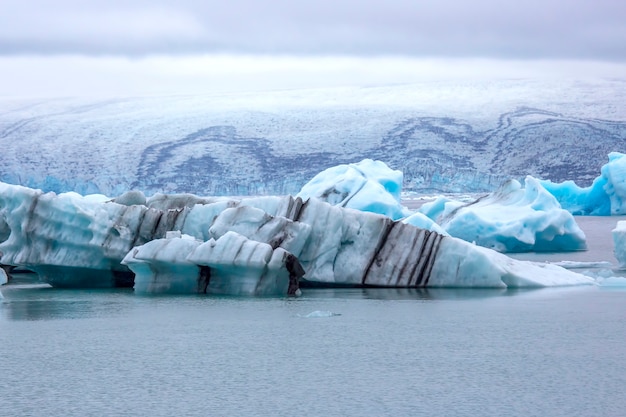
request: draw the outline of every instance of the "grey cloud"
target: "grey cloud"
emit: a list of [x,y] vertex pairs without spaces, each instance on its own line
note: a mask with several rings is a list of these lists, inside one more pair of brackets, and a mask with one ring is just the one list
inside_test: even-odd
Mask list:
[[371,1],[342,0],[292,1],[279,0],[179,1],[135,1],[101,0],[88,2],[71,0],[43,1],[5,0],[0,18],[0,53],[65,53],[133,55],[224,52],[235,53],[335,54],[371,55],[376,54],[399,54],[417,56],[436,56],[518,58],[556,58],[626,60],[626,3],[613,0],[540,0],[514,1],[476,0],[469,2],[446,0],[405,1],[401,0]]

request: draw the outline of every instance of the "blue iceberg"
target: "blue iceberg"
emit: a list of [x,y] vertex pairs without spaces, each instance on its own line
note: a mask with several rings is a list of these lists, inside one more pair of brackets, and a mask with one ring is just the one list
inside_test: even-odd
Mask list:
[[609,162],[601,167],[601,173],[589,187],[581,187],[572,181],[566,181],[562,183],[553,183],[549,181],[541,181],[542,185],[557,199],[563,208],[576,215],[598,215],[602,216],[626,214],[626,155],[616,152],[611,152],[608,156]]
[[574,251],[586,249],[586,236],[576,223],[572,214],[562,208],[554,197],[544,189],[539,181],[529,176],[525,178],[524,187],[516,180],[511,180],[501,186],[498,190],[471,203],[466,203],[440,198],[421,207],[420,211],[434,220],[450,235],[501,252],[552,251]]

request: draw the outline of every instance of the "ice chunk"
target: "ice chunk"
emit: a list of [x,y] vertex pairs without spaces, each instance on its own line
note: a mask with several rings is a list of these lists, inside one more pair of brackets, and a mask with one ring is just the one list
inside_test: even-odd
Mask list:
[[436,221],[449,235],[501,252],[548,251],[573,251],[586,249],[586,237],[569,212],[561,208],[556,199],[542,187],[539,181],[529,175],[525,180],[525,188],[516,180],[508,181],[497,191],[468,204],[440,199],[422,208],[431,216],[437,214]]
[[112,200],[114,202],[119,204],[128,206],[133,205],[146,205],[146,196],[140,191],[135,190],[131,190],[126,192]]
[[401,171],[392,170],[382,162],[366,159],[356,164],[340,165],[326,169],[318,174],[305,185],[297,195],[304,200],[313,197],[318,198],[330,204],[385,215],[395,220],[405,216],[406,210],[400,203],[400,198],[403,176]]
[[296,295],[298,291],[298,281],[304,272],[299,265],[296,258],[281,248],[274,249],[268,244],[252,241],[234,232],[230,231],[217,240],[212,239],[204,243],[186,235],[176,238],[157,239],[131,250],[121,263],[129,266],[136,275],[134,290],[139,293],[178,293],[182,294],[203,293],[226,295]]
[[312,312],[305,315],[298,315],[299,317],[308,318],[326,318],[331,317],[340,316],[341,314],[329,311],[315,310],[317,311],[312,311]]
[[237,232],[249,239],[260,242],[267,243],[273,248],[281,247],[287,251],[296,254],[301,253],[311,231],[311,227],[305,223],[293,221],[282,216],[273,216],[262,210],[251,206],[242,205],[238,207],[224,210],[216,217],[209,231],[211,237],[217,239],[231,231]]
[[[8,281],[8,277],[4,269],[0,267],[0,285],[3,285],[7,283]],[[0,295],[1,297],[1,293]]]
[[296,254],[306,271],[305,279],[310,281],[356,285],[361,285],[369,267],[377,252],[382,241],[387,234],[393,222],[386,216],[333,206],[320,200],[312,198],[303,205],[299,218],[300,222],[307,224],[311,227],[310,235],[305,246],[300,254]]
[[0,183],[0,212],[11,231],[9,237],[0,244],[1,262],[8,265],[23,266],[37,273],[42,280],[56,286],[108,287],[115,285],[132,285],[132,274],[120,262],[132,247],[165,236],[166,231],[182,229],[186,212],[179,210],[158,210],[139,205],[123,205],[91,196],[83,197],[75,193],[56,194]]
[[553,264],[567,269],[587,269],[591,268],[593,269],[606,268],[610,268],[613,266],[611,262],[605,261],[590,262],[572,261],[560,261],[556,262],[553,262]]
[[611,276],[613,277],[599,278],[597,281],[598,285],[602,287],[617,288],[626,288],[626,278],[622,277],[621,277]]
[[125,256],[121,263],[128,266],[135,273],[134,290],[138,293],[156,293],[187,294],[204,292],[204,279],[201,269],[195,264],[186,259],[187,255],[203,243],[187,235],[182,235],[178,238],[156,239],[134,248]]
[[444,235],[448,235],[448,233],[440,226],[431,219],[424,214],[420,212],[416,212],[402,220],[403,223],[409,224],[419,228],[437,232],[438,233]]
[[186,259],[197,265],[208,267],[209,277],[206,283],[206,292],[214,294],[239,295],[295,295],[298,289],[298,281],[304,272],[301,268],[296,258],[281,248],[274,249],[268,244],[250,240],[235,232],[229,231],[218,239],[212,239],[200,245],[189,254]]
[[546,263],[538,263],[514,260],[501,253],[457,239],[445,238],[440,242],[437,256],[431,270],[428,286],[437,287],[507,287],[513,288],[578,285],[590,285],[595,282],[592,278],[565,269],[558,266]]
[[542,181],[542,185],[557,198],[563,208],[575,214],[590,215],[617,215],[626,214],[626,155],[612,151],[609,155],[609,162],[601,167],[600,176],[595,179],[591,186],[583,188],[578,186],[572,181],[556,184],[549,181]]
[[614,253],[616,258],[620,264],[620,268],[626,268],[626,221],[618,221],[616,225],[615,229],[612,230],[612,236],[614,244]]

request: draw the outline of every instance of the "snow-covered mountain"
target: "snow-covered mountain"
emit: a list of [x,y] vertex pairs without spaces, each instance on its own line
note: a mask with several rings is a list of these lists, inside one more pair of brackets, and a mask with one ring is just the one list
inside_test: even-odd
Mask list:
[[529,175],[558,182],[572,179],[586,186],[597,176],[610,151],[626,152],[626,81],[622,80],[504,80],[489,82],[444,82],[380,87],[344,88],[193,96],[135,97],[108,99],[0,99],[0,181],[53,191],[71,191],[116,195],[132,188],[147,192],[188,192],[205,195],[295,194],[313,175],[330,166],[372,158],[404,172],[404,190],[422,192],[472,192],[493,190],[504,180]]

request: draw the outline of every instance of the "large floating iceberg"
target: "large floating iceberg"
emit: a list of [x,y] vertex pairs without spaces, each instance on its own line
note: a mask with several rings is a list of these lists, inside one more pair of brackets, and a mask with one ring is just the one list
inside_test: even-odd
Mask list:
[[449,235],[502,252],[549,251],[573,251],[586,249],[586,237],[575,221],[571,213],[561,208],[555,198],[543,188],[538,180],[527,176],[523,188],[517,180],[511,180],[500,187],[497,191],[468,204],[440,198],[421,207],[420,212],[435,220]]
[[608,155],[610,161],[601,167],[601,175],[594,180],[590,187],[579,187],[574,181],[566,181],[562,183],[553,183],[549,181],[542,181],[542,185],[557,198],[563,208],[574,214],[583,215],[621,215],[626,214],[626,155],[618,152],[613,152]]
[[[396,287],[507,287],[590,284],[591,278],[554,266],[517,261],[491,250],[391,219],[385,216],[331,205],[314,198],[306,200],[292,197],[257,197],[238,200],[203,198],[190,195],[155,195],[143,204],[124,205],[104,198],[82,197],[76,194],[54,194],[0,183],[0,210],[10,231],[8,238],[0,244],[0,263],[26,267],[36,272],[42,280],[56,286],[108,286],[134,283],[139,292],[201,292],[227,294],[295,294],[299,284]],[[135,195],[129,202],[141,202],[141,196]]]

